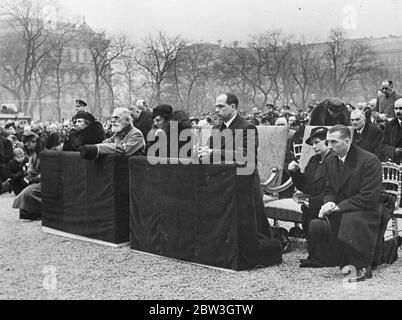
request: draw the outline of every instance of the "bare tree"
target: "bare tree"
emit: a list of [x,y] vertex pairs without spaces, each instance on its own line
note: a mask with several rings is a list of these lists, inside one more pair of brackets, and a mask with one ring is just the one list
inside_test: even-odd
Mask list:
[[44,4],[40,2],[35,4],[32,0],[20,0],[16,2],[11,2],[6,5],[3,13],[7,15],[9,20],[11,30],[10,35],[15,41],[12,46],[7,46],[3,49],[13,49],[14,59],[8,60],[14,63],[7,66],[7,61],[3,60],[1,64],[3,69],[14,82],[12,88],[3,82],[2,86],[8,90],[16,97],[20,97],[19,102],[19,110],[27,113],[29,110],[30,99],[33,92],[35,70],[48,53],[48,48],[47,44],[48,38],[48,33],[43,22],[44,12]]
[[193,112],[200,113],[200,106],[196,100],[197,91],[211,75],[211,70],[214,58],[214,53],[210,47],[196,43],[183,49],[179,53],[174,65],[173,72],[173,78],[175,90],[174,92],[177,98],[178,105],[189,112]]
[[342,31],[336,30],[331,30],[328,43],[324,53],[324,57],[327,64],[327,70],[329,90],[334,97],[344,98],[347,92],[347,88],[354,82],[358,80],[366,73],[373,70],[373,53],[369,50],[368,46],[360,42],[348,40],[345,40]]
[[307,43],[304,37],[297,42],[297,43],[290,46],[290,51],[289,62],[287,66],[292,81],[293,81],[295,88],[294,92],[290,94],[295,105],[299,108],[304,108],[307,104],[308,99],[318,86],[320,71],[320,67],[317,62],[319,58],[319,52],[315,45]]
[[155,104],[161,104],[162,88],[165,83],[167,78],[172,75],[173,70],[180,51],[186,47],[186,41],[179,36],[168,36],[166,33],[160,32],[155,37],[150,36],[144,41],[140,54],[135,58],[136,62],[142,69],[144,71],[149,83],[154,90],[155,96]]
[[247,48],[229,48],[224,50],[222,60],[226,67],[227,72],[231,73],[238,79],[244,80],[250,87],[252,91],[252,100],[255,105],[262,106],[266,105],[269,98],[272,96],[275,104],[279,99],[281,94],[281,87],[280,78],[281,68],[287,55],[286,46],[283,46],[283,37],[280,31],[272,31],[254,37]]
[[114,93],[112,80],[114,75],[113,70],[113,65],[123,53],[127,45],[125,37],[123,37],[116,39],[107,39],[105,33],[86,33],[86,40],[91,54],[93,66],[93,71],[95,82],[94,90],[95,104],[95,112],[98,116],[102,117],[101,92],[101,86],[105,84],[108,89],[111,100],[109,103],[109,111],[114,110]]

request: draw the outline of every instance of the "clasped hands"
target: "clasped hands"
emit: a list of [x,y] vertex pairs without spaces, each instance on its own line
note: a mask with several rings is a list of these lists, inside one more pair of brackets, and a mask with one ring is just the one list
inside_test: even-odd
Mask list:
[[340,211],[340,208],[333,202],[327,202],[322,206],[318,216],[321,219],[331,214],[332,213]]
[[207,162],[209,160],[213,150],[211,149],[207,146],[203,147],[199,147],[198,152],[198,158],[204,162]]

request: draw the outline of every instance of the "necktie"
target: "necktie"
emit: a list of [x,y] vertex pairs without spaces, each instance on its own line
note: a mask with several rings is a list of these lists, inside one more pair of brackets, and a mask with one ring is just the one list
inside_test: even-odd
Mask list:
[[225,130],[226,128],[227,130],[227,127],[225,123],[223,123],[222,126],[221,131]]
[[341,173],[344,165],[344,163],[339,157],[338,159],[338,172]]

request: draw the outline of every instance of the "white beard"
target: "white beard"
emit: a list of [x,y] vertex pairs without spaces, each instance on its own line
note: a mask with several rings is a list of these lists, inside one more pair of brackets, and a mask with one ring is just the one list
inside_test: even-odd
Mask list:
[[112,125],[111,131],[114,133],[118,133],[122,131],[123,127],[121,124],[115,124],[117,125]]

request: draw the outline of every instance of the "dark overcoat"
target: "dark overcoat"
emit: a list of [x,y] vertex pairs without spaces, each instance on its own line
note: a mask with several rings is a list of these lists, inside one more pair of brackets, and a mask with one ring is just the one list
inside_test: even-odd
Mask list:
[[63,151],[78,151],[79,147],[86,145],[90,145],[102,143],[105,139],[105,132],[103,127],[101,123],[96,121],[90,125],[86,128],[82,130],[78,131],[74,130],[74,129],[70,132],[66,142],[65,142],[63,147]]
[[325,169],[325,161],[332,153],[328,153],[322,161],[321,155],[315,155],[311,157],[305,169],[304,174],[299,170],[295,172],[289,172],[293,182],[297,189],[308,195],[309,201],[309,205],[311,209],[320,209],[323,203],[323,200],[326,176]]
[[147,138],[148,134],[152,127],[153,123],[153,116],[152,112],[148,111],[142,111],[138,119],[134,121],[134,126],[141,131],[145,140],[147,141]]
[[340,208],[341,212],[331,213],[334,215],[342,215],[337,239],[352,247],[370,259],[373,255],[381,221],[381,205],[379,204],[380,194],[382,187],[382,170],[380,161],[372,154],[358,147],[351,145],[341,173],[338,173],[338,156],[331,156],[326,162],[326,172],[327,176],[324,195],[324,203],[333,202]]
[[395,163],[397,159],[395,159],[394,154],[395,148],[399,148],[402,147],[402,129],[399,123],[398,119],[393,119],[385,125],[384,132],[384,141],[383,154],[384,160],[389,160]]
[[381,160],[382,149],[384,144],[383,134],[381,130],[375,126],[370,124],[366,124],[361,134],[359,134],[355,129],[353,136],[353,144],[377,156]]

